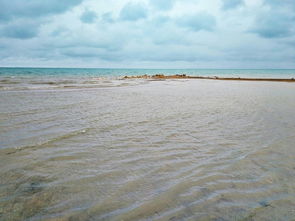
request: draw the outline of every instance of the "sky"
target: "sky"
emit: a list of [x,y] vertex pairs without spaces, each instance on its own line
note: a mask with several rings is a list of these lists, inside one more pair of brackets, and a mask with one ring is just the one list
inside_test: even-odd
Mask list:
[[289,0],[24,0],[0,0],[0,66],[21,67],[85,67],[118,68],[282,68],[295,68],[295,0]]

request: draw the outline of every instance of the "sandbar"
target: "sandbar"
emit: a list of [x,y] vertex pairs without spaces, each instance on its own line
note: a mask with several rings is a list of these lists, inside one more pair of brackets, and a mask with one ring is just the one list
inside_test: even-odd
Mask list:
[[221,80],[248,81],[264,81],[283,82],[295,82],[295,79],[293,78],[256,78],[236,77],[228,77],[208,76],[190,76],[185,74],[167,75],[159,74],[155,74],[157,75],[148,75],[130,76],[126,76],[122,79],[152,79],[156,80],[175,79],[198,79],[217,80]]

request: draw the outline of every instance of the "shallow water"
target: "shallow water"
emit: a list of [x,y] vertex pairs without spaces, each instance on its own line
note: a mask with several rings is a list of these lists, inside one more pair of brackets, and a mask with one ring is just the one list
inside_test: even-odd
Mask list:
[[98,79],[95,87],[72,87],[20,89],[12,86],[5,90],[0,90],[0,178],[0,220],[292,220],[295,216],[295,84],[274,82],[251,82],[196,80],[173,80],[159,81],[103,79]]

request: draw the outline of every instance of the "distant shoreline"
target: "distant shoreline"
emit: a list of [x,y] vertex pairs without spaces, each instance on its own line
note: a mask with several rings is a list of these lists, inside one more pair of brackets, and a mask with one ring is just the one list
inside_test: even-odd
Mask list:
[[263,81],[282,82],[295,82],[295,78],[255,78],[235,77],[224,77],[212,76],[214,77],[206,76],[191,76],[184,74],[178,75],[180,74],[174,75],[169,75],[158,74],[154,75],[150,75],[130,76],[126,76],[122,79],[153,79],[157,80],[174,79],[198,79],[217,80],[228,80],[233,81],[231,80],[238,81]]

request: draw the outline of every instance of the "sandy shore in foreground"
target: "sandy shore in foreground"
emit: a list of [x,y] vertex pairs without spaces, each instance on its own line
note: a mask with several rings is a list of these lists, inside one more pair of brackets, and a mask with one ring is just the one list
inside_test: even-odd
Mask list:
[[154,79],[158,80],[173,79],[201,79],[220,80],[228,80],[247,81],[265,81],[284,82],[295,82],[295,79],[293,78],[288,79],[286,78],[250,78],[230,77],[221,77],[215,76],[211,77],[207,76],[208,77],[202,76],[189,76],[184,74],[182,75],[169,75],[157,74],[155,75],[150,75],[130,76],[126,76],[122,79]]

